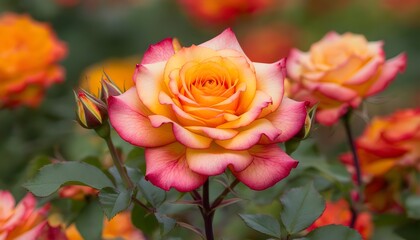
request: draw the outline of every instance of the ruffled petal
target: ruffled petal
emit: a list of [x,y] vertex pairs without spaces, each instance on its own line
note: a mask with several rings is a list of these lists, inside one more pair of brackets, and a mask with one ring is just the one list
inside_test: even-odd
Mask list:
[[232,49],[242,53],[244,53],[234,33],[231,28],[229,28],[225,30],[220,34],[212,39],[201,44],[199,45],[201,46],[209,48],[215,50]]
[[281,131],[272,124],[269,120],[265,119],[258,119],[253,122],[249,125],[243,128],[239,129],[239,134],[232,138],[227,140],[215,140],[216,143],[224,148],[232,150],[244,150],[248,149],[252,147],[259,142],[262,137],[264,136],[270,140],[270,142],[274,140],[281,135]]
[[205,175],[211,176],[218,175],[224,172],[228,166],[233,169],[237,171],[242,171],[252,162],[252,158],[250,154],[246,151],[232,151],[224,149],[216,145],[212,145],[210,148],[201,150],[199,149],[192,149],[188,148],[186,152],[186,156],[188,163],[189,167],[195,172]]
[[285,63],[284,59],[279,61],[271,64],[255,63],[254,62],[254,66],[256,70],[257,80],[257,89],[263,91],[272,98],[272,104],[263,110],[263,111],[260,115],[261,118],[277,109],[281,102],[284,92]]
[[381,91],[387,87],[395,78],[398,72],[403,72],[405,69],[406,65],[407,57],[405,53],[403,53],[387,61],[386,62],[382,68],[381,74],[375,82],[370,88],[366,95],[366,96],[370,96],[375,94]]
[[253,158],[252,163],[244,170],[239,172],[231,168],[234,175],[243,183],[249,187],[254,190],[263,190],[268,188],[272,186],[281,180],[289,175],[290,171],[298,165],[298,162],[292,158],[282,151],[280,147],[275,144],[270,145],[258,145],[250,149],[249,152]]
[[301,130],[304,125],[307,113],[306,108],[307,102],[298,102],[290,99],[286,97],[284,97],[280,106],[276,111],[266,116],[266,119],[270,121],[281,133],[278,137],[275,138],[273,142],[284,142],[290,139],[294,136]]
[[[164,126],[169,128],[172,126],[172,130],[169,130],[181,144],[191,148],[204,149],[210,147],[212,139],[192,132],[170,119],[163,116],[157,115],[150,115],[149,118],[152,126],[159,128]],[[160,135],[156,137],[161,137]]]
[[144,113],[147,109],[142,104],[138,96],[135,88],[131,88],[126,92],[116,97],[111,97],[108,99],[109,107],[109,116],[111,124],[120,136],[126,141],[134,145],[142,147],[155,147],[165,145],[175,141],[174,135],[170,126],[161,126],[156,128],[151,125],[150,121]]
[[173,43],[173,39],[171,38],[167,38],[155,44],[149,46],[149,47],[144,54],[141,64],[149,64],[159,62],[166,61],[175,53]]
[[167,191],[172,187],[181,192],[189,192],[201,186],[207,180],[207,176],[193,172],[188,165],[186,158],[186,148],[178,143],[171,144],[156,148],[146,148],[145,152],[146,162],[146,179],[150,181],[153,184]]

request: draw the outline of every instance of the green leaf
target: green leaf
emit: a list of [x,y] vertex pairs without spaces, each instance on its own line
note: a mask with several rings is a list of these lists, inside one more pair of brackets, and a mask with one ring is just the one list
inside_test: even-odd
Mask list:
[[[142,179],[143,175],[140,171],[139,169],[125,166],[125,168],[129,177],[133,183],[137,183],[138,182]],[[114,165],[113,167],[109,168],[109,173],[113,176],[118,187],[121,188],[125,187],[124,183],[121,178],[117,169]]]
[[113,187],[113,184],[109,178],[99,169],[89,164],[73,161],[75,162],[67,162],[50,164],[40,169],[39,173],[31,180],[23,185],[27,189],[37,196],[42,197],[48,196],[56,191],[57,189],[66,184],[73,183],[80,183],[96,189],[101,189],[107,187]]
[[356,240],[362,240],[362,238],[359,233],[355,230],[345,226],[341,225],[328,225],[316,229],[312,231],[304,238],[301,240]]
[[408,196],[405,201],[405,205],[408,217],[411,218],[416,219],[420,219],[420,196],[410,195],[412,196]]
[[239,215],[245,223],[248,226],[253,229],[257,231],[273,237],[280,238],[281,238],[281,234],[280,225],[278,221],[274,218],[272,216],[260,214],[254,214],[256,215],[248,214],[239,214]]
[[80,214],[77,218],[75,222],[77,228],[80,233],[84,239],[95,240],[102,240],[103,217],[103,213],[101,208],[97,200],[92,200],[83,208]]
[[285,142],[285,145],[286,153],[289,155],[296,151],[300,144],[301,140],[302,139],[293,138]]
[[286,229],[289,234],[295,234],[308,227],[321,215],[325,207],[325,202],[321,195],[317,192],[312,184],[309,184],[303,187],[292,189],[283,195],[280,200],[283,206],[283,210],[281,215],[281,219]]
[[131,217],[133,225],[137,227],[138,229],[142,230],[142,232],[148,236],[152,236],[153,234],[159,226],[159,223],[154,215],[149,213],[143,208],[135,204],[132,210]]
[[130,206],[131,202],[132,190],[130,190],[123,188],[118,190],[113,188],[103,188],[99,193],[98,198],[99,196],[99,201],[104,212],[108,219],[112,218],[117,214],[125,210]]
[[170,232],[176,225],[176,220],[169,217],[165,215],[158,212],[154,214],[157,220],[161,225],[161,235],[163,236]]
[[148,181],[146,181],[144,177],[138,183],[140,191],[146,199],[153,207],[157,208],[165,201],[166,197],[166,192],[163,190],[153,185]]

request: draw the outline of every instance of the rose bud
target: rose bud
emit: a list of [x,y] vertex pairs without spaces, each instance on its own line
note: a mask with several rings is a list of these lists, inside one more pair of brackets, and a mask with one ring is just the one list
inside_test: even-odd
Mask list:
[[99,98],[105,103],[107,103],[108,97],[113,96],[117,96],[122,94],[123,93],[119,88],[105,72],[104,71],[105,76],[101,81],[101,89],[99,93]]
[[102,126],[103,122],[107,119],[107,111],[106,107],[103,102],[93,96],[89,93],[81,89],[75,96],[77,105],[77,120],[82,127],[89,129],[95,129]]

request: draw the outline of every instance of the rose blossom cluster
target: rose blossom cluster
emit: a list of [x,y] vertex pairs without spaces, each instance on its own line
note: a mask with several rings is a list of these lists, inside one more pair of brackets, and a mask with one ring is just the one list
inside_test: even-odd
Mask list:
[[67,48],[63,42],[59,41],[48,25],[32,20],[30,16],[7,13],[0,16],[0,37],[1,41],[0,48],[0,108],[13,107],[23,105],[35,107],[40,103],[47,88],[54,83],[61,82],[64,78],[64,69],[58,65],[59,61],[64,58],[67,52]]
[[[410,179],[411,173],[420,171],[420,108],[397,111],[389,116],[381,117],[375,117],[367,127],[362,135],[356,140],[357,149],[364,181],[366,184],[365,193],[368,206],[372,209],[378,211],[383,211],[400,208],[400,198],[399,193],[403,185],[413,185]],[[354,171],[352,164],[352,155],[349,153],[341,156],[341,160],[349,166],[350,171]]]
[[291,84],[290,88],[289,95],[293,99],[309,101],[313,105],[318,103],[316,118],[318,122],[324,125],[333,125],[341,117],[351,109],[357,108],[365,98],[376,94],[385,89],[391,82],[396,77],[397,73],[403,71],[406,65],[406,55],[403,53],[389,60],[386,60],[382,42],[368,42],[364,36],[350,33],[340,35],[334,32],[330,32],[323,39],[313,44],[308,52],[303,52],[296,49],[292,50],[289,56],[287,65],[288,75]]

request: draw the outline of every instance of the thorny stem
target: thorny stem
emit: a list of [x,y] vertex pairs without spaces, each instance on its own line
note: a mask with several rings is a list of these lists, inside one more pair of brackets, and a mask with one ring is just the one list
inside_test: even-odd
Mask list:
[[[353,158],[353,164],[355,168],[356,176],[356,188],[358,192],[358,197],[357,195],[356,201],[359,203],[363,202],[363,191],[362,182],[360,161],[358,155],[356,148],[355,143],[353,139],[350,123],[350,118],[351,112],[348,112],[347,114],[342,117],[342,119],[345,129],[349,145],[350,145],[351,150]],[[351,210],[352,216],[351,220],[350,227],[354,228],[358,213],[356,208],[355,208],[354,204],[351,204]]]

